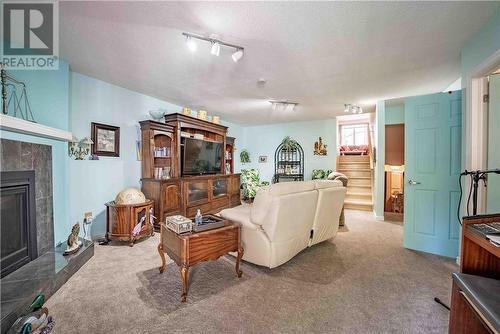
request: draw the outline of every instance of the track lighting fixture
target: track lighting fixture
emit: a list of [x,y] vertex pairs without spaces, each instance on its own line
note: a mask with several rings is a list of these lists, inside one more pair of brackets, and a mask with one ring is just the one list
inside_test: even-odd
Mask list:
[[243,51],[244,50],[240,49],[238,50],[232,54],[232,58],[234,62],[238,62],[243,56]]
[[363,113],[363,109],[360,106],[352,104],[345,104],[345,107],[344,112],[348,113],[359,114]]
[[191,36],[186,36],[186,43],[188,47],[188,48],[191,52],[195,52],[197,48],[196,42],[194,40]]
[[205,37],[189,33],[182,33],[182,35],[186,37],[186,43],[189,50],[193,52],[196,51],[197,46],[195,40],[200,40],[212,43],[211,44],[210,52],[212,55],[219,56],[221,51],[221,47],[227,47],[231,48],[235,50],[232,54],[232,58],[234,62],[237,62],[243,58],[244,54],[244,48],[240,46],[227,43],[217,39]]
[[299,103],[294,102],[280,101],[269,101],[273,110],[280,111],[292,112],[298,104]]
[[210,53],[211,53],[212,55],[219,56],[220,52],[220,44],[217,42],[213,42],[212,45]]

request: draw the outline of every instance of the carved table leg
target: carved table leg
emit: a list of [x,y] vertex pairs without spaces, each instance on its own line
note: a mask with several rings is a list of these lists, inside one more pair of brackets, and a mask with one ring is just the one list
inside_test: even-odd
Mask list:
[[160,273],[163,273],[165,271],[166,267],[166,261],[165,256],[163,250],[163,246],[161,242],[160,243],[157,248],[157,249],[162,261],[162,265],[159,268]]
[[182,302],[186,302],[187,295],[188,291],[188,267],[182,266],[180,270],[181,271],[181,275],[183,286],[181,300]]
[[238,250],[238,253],[236,261],[236,272],[238,277],[240,278],[242,275],[242,270],[240,270],[240,264],[242,257],[244,253],[243,247]]

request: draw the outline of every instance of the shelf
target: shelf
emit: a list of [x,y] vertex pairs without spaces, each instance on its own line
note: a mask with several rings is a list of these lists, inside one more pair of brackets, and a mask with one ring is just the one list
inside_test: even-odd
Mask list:
[[63,141],[72,141],[72,133],[70,132],[51,127],[36,123],[28,121],[18,118],[6,115],[0,114],[0,128],[4,130],[47,138],[52,139]]
[[154,156],[155,159],[171,159],[171,156]]
[[303,174],[276,174],[277,176],[282,177],[303,177]]

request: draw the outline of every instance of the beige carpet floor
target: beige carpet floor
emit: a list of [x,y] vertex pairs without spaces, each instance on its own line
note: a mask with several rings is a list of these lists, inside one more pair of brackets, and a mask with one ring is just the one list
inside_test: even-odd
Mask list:
[[272,270],[244,263],[243,277],[239,280],[234,273],[234,258],[228,257],[199,265],[190,271],[190,288],[187,303],[180,303],[180,277],[176,265],[170,262],[164,275],[158,274],[159,258],[156,249],[158,235],[129,248],[126,244],[96,245],[95,256],[70,279],[46,304],[56,321],[55,333],[65,334],[78,333],[284,333],[447,333],[449,311],[432,301],[436,295],[449,304],[451,285],[451,272],[458,270],[454,260],[408,250],[402,247],[402,226],[394,223],[375,221],[371,213],[347,211],[347,225],[334,239],[305,250],[288,263]]

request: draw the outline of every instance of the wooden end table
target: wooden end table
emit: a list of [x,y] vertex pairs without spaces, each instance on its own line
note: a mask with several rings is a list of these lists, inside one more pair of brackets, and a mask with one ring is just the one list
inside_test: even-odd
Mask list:
[[[218,258],[231,252],[237,252],[236,267],[236,273],[238,277],[242,277],[242,270],[240,270],[240,263],[244,251],[241,245],[241,225],[224,219],[224,226],[214,229],[197,233],[193,232],[178,234],[168,229],[164,222],[161,225],[161,231],[160,242],[158,246],[158,251],[161,258],[162,264],[159,269],[160,273],[164,272],[166,268],[165,252],[179,267],[183,285],[181,298],[182,302],[186,301],[188,290],[188,269],[198,263],[211,260],[217,260]],[[219,219],[219,217],[210,216]]]

